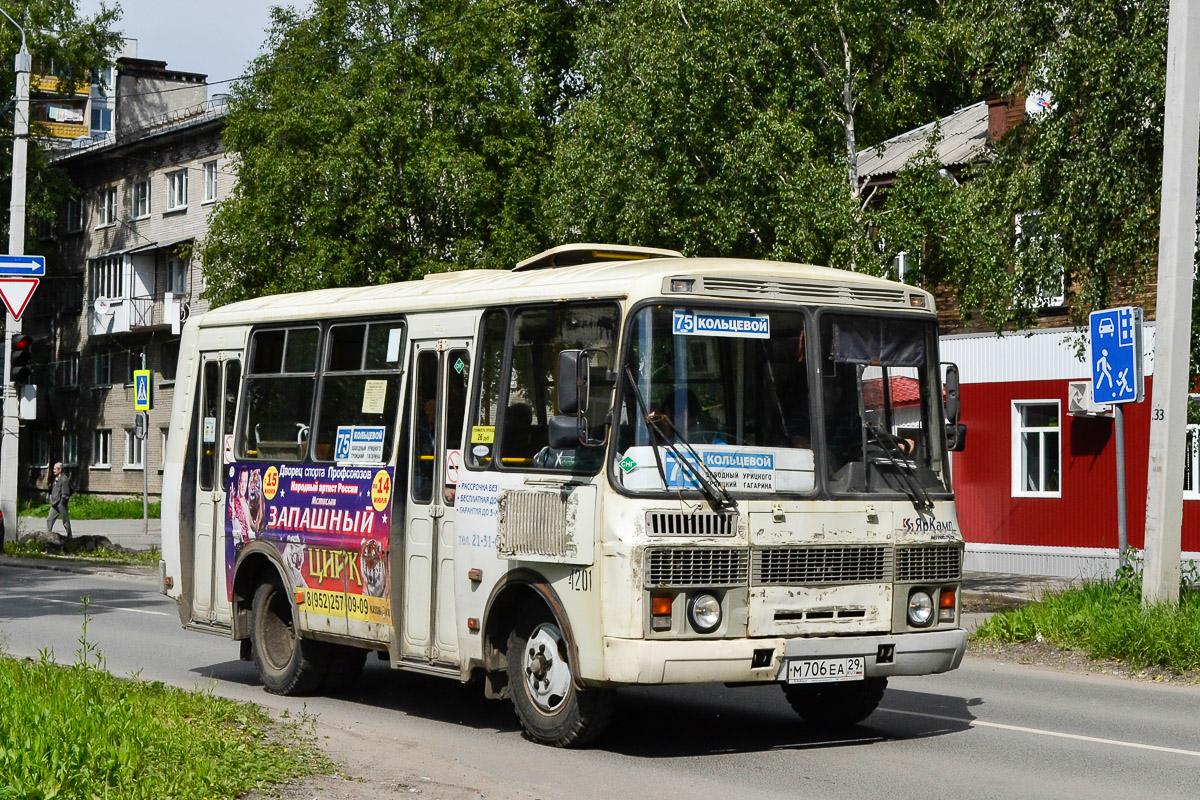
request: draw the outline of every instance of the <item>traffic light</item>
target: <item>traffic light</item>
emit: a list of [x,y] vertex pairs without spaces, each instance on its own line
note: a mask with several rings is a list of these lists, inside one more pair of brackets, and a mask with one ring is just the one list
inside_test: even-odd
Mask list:
[[10,381],[15,384],[29,384],[32,374],[29,364],[32,353],[33,336],[25,334],[14,334],[11,338],[10,355]]

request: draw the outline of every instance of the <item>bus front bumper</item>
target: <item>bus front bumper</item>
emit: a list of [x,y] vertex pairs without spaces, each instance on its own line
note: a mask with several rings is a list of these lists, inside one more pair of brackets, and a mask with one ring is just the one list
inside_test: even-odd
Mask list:
[[763,638],[759,639],[652,641],[604,637],[604,683],[621,685],[644,684],[774,682],[785,679],[787,661],[794,659],[829,659],[863,657],[866,677],[915,676],[945,672],[959,667],[966,648],[967,633],[963,628],[916,633],[844,637],[796,638]]

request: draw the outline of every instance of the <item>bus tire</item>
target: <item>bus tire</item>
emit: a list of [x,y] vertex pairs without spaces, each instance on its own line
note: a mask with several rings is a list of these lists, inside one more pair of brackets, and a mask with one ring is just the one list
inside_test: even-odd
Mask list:
[[507,647],[507,666],[511,695],[517,716],[528,737],[537,742],[556,747],[581,747],[595,741],[609,725],[615,708],[615,693],[609,689],[580,690],[576,685],[566,641],[557,623],[547,615],[542,617],[525,617],[510,634]]
[[294,622],[290,598],[278,581],[266,581],[258,586],[253,597],[251,635],[251,649],[255,666],[265,689],[271,693],[289,696],[312,694],[320,685],[328,670],[330,659],[330,646],[325,643],[299,637]]
[[362,648],[346,645],[331,645],[331,652],[329,666],[321,685],[321,693],[332,694],[340,694],[349,691],[357,683],[363,669],[368,651]]
[[887,685],[887,677],[876,677],[863,680],[812,684],[783,684],[783,691],[790,705],[806,722],[817,726],[831,728],[844,728],[853,726],[863,721],[875,710],[881,701]]

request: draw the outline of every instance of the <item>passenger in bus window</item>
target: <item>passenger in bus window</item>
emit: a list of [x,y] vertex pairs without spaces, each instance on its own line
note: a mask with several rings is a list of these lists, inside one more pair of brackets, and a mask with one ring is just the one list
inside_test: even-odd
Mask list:
[[414,474],[415,481],[414,490],[414,498],[428,503],[432,496],[434,460],[434,446],[436,439],[437,400],[431,397],[424,400],[421,405],[422,415],[416,429],[416,452],[418,461]]

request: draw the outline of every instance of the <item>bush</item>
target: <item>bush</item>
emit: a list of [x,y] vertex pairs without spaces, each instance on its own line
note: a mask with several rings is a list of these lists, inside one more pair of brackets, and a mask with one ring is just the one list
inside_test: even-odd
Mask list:
[[[121,519],[141,519],[143,515],[143,506],[141,497],[107,498],[79,493],[71,498],[69,506],[70,516],[74,520]],[[20,507],[20,516],[46,517],[51,509],[47,499],[25,500]],[[157,519],[161,518],[161,501],[150,501],[148,508],[148,518]]]

